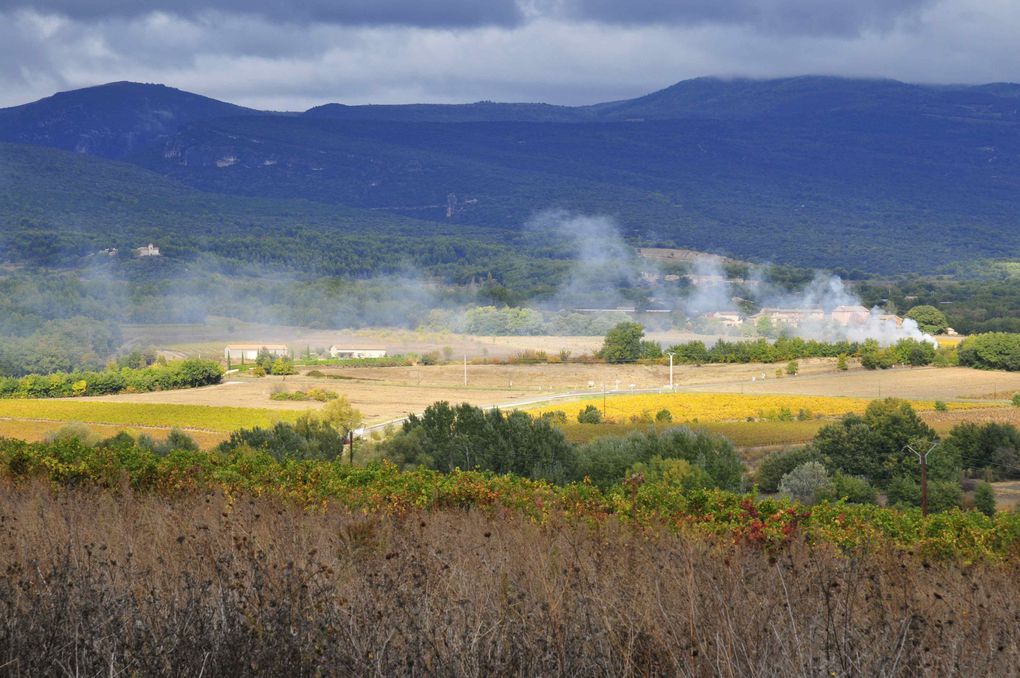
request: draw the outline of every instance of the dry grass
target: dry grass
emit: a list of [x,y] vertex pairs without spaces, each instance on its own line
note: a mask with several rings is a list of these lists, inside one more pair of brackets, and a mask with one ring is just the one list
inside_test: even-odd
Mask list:
[[979,566],[919,562],[906,555],[885,553],[848,557],[802,543],[771,554],[752,548],[609,525],[596,529],[558,522],[541,527],[510,514],[452,511],[387,518],[329,509],[313,514],[263,499],[201,495],[173,500],[130,492],[53,491],[44,483],[18,488],[0,484],[0,620],[0,663],[7,675],[132,675],[275,676],[312,675],[886,675],[1007,675],[1020,663],[1020,572],[1015,564]]

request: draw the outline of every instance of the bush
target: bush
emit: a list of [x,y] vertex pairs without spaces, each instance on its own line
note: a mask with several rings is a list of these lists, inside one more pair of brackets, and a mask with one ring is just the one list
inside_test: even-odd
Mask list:
[[634,432],[628,435],[599,438],[577,449],[577,481],[586,477],[597,487],[607,488],[622,481],[637,463],[647,464],[656,457],[663,460],[683,459],[695,469],[693,477],[686,482],[689,487],[696,479],[698,487],[738,490],[742,486],[744,467],[732,444],[724,438],[706,433],[693,431],[685,427],[675,427],[662,432]]
[[[956,481],[940,480],[930,480],[928,484],[928,503],[930,512],[937,513],[961,507],[963,496],[960,483]],[[890,482],[886,492],[889,504],[904,507],[919,507],[921,503],[921,491],[919,482],[912,477],[900,476]]]
[[760,490],[767,493],[774,493],[779,491],[779,486],[783,476],[787,474],[795,468],[809,461],[814,461],[818,460],[817,454],[810,448],[777,451],[767,454],[759,465],[755,478]]
[[790,361],[787,365],[785,370],[787,375],[794,376],[799,373],[799,363],[796,361]]
[[841,371],[846,371],[849,369],[848,365],[847,356],[848,355],[840,353],[837,359],[836,368]]
[[809,461],[797,467],[782,477],[779,488],[780,493],[804,504],[812,504],[833,491],[833,484],[826,471],[825,467],[817,461]]
[[1013,406],[1020,407],[1020,393],[1014,393],[1011,400]]
[[877,504],[877,490],[864,478],[836,472],[832,477],[833,486],[829,498],[836,500],[844,500],[849,503],[862,504]]
[[944,412],[948,411],[948,405],[944,402],[937,399],[934,403],[934,407],[935,411]]
[[982,482],[976,488],[974,494],[974,500],[975,508],[982,513],[988,516],[993,516],[996,511],[996,503],[994,490],[990,483]]
[[655,421],[661,423],[670,423],[673,421],[673,417],[671,413],[668,409],[663,409],[656,413],[655,417]]
[[544,412],[541,416],[542,419],[550,423],[561,424],[567,424],[567,417],[565,412],[561,410]]
[[590,404],[578,413],[577,418],[578,422],[582,424],[597,424],[602,423],[603,419],[601,411],[595,406]]

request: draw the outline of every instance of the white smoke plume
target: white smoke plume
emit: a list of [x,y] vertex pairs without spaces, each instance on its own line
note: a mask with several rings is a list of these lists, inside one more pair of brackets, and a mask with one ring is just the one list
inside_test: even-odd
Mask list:
[[559,242],[567,243],[569,250],[575,253],[568,276],[552,299],[545,305],[554,310],[568,310],[576,308],[591,308],[612,309],[634,305],[621,291],[636,287],[640,280],[640,265],[633,248],[625,242],[617,225],[611,217],[581,215],[559,210],[540,212],[526,223],[526,228],[544,238],[552,238]]
[[736,307],[733,301],[733,290],[719,259],[715,257],[698,257],[694,262],[688,277],[692,280],[693,291],[684,301],[682,306],[688,317],[694,317],[715,311],[734,311]]

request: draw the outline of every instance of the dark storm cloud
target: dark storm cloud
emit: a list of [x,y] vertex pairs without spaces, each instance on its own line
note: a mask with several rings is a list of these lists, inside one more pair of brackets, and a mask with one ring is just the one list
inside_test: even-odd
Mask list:
[[491,25],[515,25],[524,18],[516,0],[298,0],[290,2],[278,0],[108,0],[0,0],[0,11],[24,10],[61,15],[75,20],[90,21],[138,17],[157,12],[192,18],[211,14],[218,15],[229,14],[255,16],[274,21],[293,23],[325,23],[355,25],[378,25],[383,24],[428,27],[461,27]]
[[851,35],[869,29],[888,29],[904,17],[913,15],[923,8],[933,5],[937,0],[629,0],[551,0],[547,9],[566,18],[630,25],[661,24],[724,24],[743,25],[776,33],[834,35]]

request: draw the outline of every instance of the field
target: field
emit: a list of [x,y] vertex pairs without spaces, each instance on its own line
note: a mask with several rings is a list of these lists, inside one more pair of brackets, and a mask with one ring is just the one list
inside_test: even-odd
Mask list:
[[127,427],[144,427],[157,429],[175,427],[187,430],[226,432],[249,426],[269,426],[278,421],[292,421],[301,415],[300,411],[285,411],[222,406],[179,405],[123,402],[100,402],[88,399],[62,400],[0,400],[0,420],[12,422],[78,422]]
[[[86,422],[101,436],[124,427],[163,437],[172,425],[189,430],[205,445],[216,444],[232,428],[293,418],[322,404],[269,399],[274,390],[328,389],[346,396],[364,415],[369,425],[379,425],[420,411],[435,401],[466,402],[479,406],[528,407],[566,409],[567,399],[535,403],[560,394],[588,394],[601,410],[601,389],[618,390],[662,388],[670,378],[666,365],[546,364],[472,364],[468,363],[466,387],[463,363],[409,367],[320,368],[326,377],[296,376],[256,378],[232,373],[224,384],[196,389],[84,398],[67,401],[0,401],[0,434],[36,440],[69,421]],[[795,418],[803,407],[814,416],[832,417],[849,410],[860,411],[868,400],[889,395],[922,402],[929,411],[933,400],[944,400],[952,412],[924,412],[924,417],[942,433],[963,420],[1020,422],[1020,410],[1006,406],[1012,393],[1020,391],[1020,375],[962,368],[902,368],[875,372],[853,367],[847,372],[836,371],[833,360],[800,360],[800,375],[775,377],[776,365],[727,365],[675,366],[676,404],[687,402],[672,414],[677,422],[698,419],[698,424],[732,437],[738,446],[751,448],[807,442],[820,422],[745,422],[746,418],[787,408]],[[586,440],[597,434],[622,433],[632,426],[630,416],[663,409],[650,399],[673,396],[614,395],[607,398],[608,414],[619,419],[615,428],[565,429],[571,440]],[[697,392],[706,404],[715,397],[715,410],[694,408],[690,399]],[[188,336],[190,326],[181,326],[180,336]],[[961,409],[967,403],[976,409]]]
[[[578,355],[597,351],[604,341],[602,336],[487,336],[458,334],[440,331],[389,329],[338,330],[318,330],[302,327],[258,324],[220,317],[210,317],[204,325],[124,325],[123,330],[125,339],[135,346],[154,346],[174,357],[211,357],[222,356],[225,343],[285,343],[299,355],[308,348],[315,350],[325,349],[334,344],[352,344],[367,343],[385,346],[389,353],[421,353],[451,349],[456,356],[504,358],[525,350],[539,350],[554,354],[564,349]],[[716,335],[697,335],[686,332],[650,332],[649,337],[666,345],[698,339],[714,342]]]
[[196,429],[178,426],[172,427],[132,426],[64,421],[55,420],[37,421],[23,419],[11,420],[0,418],[0,438],[6,437],[33,442],[45,441],[73,424],[76,430],[83,427],[92,436],[98,439],[109,438],[123,431],[134,437],[144,434],[157,441],[164,441],[174,427],[183,431],[204,449],[212,448],[229,437],[229,433]]
[[[670,393],[656,394],[617,395],[605,398],[593,397],[541,406],[532,410],[537,414],[555,411],[564,411],[569,421],[575,421],[580,411],[594,405],[609,421],[638,423],[642,418],[651,421],[661,409],[670,412],[674,423],[731,422],[754,420],[777,421],[796,418],[805,420],[839,416],[848,413],[862,413],[871,400],[857,398],[818,396],[729,394],[723,393]],[[934,409],[934,401],[913,401],[914,408],[921,411]],[[949,403],[950,410],[981,407],[972,403]]]

